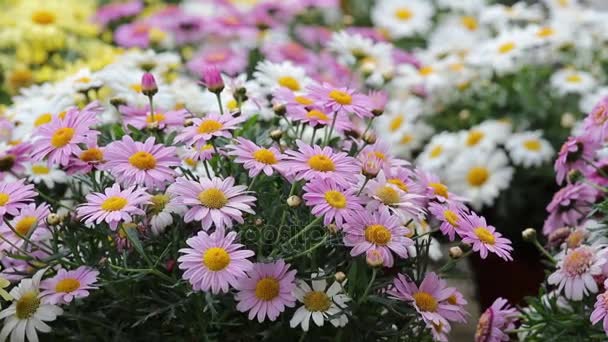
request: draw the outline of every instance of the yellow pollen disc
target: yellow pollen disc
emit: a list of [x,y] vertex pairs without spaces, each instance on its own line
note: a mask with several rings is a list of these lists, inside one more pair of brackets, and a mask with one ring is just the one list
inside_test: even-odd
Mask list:
[[294,78],[290,76],[283,76],[278,79],[278,84],[283,87],[287,88],[293,91],[297,91],[301,89],[300,83]]
[[471,31],[475,31],[478,27],[478,23],[475,17],[469,16],[463,16],[460,21],[461,21],[462,26]]
[[404,121],[404,118],[400,115],[392,119],[389,124],[389,130],[392,132],[394,132],[398,130],[402,125]]
[[439,157],[442,153],[443,151],[443,147],[440,145],[436,146],[430,151],[430,158],[435,158]]
[[555,34],[555,30],[553,28],[549,27],[542,27],[537,31],[536,35],[543,38],[551,36]]
[[397,190],[390,186],[386,185],[382,187],[381,187],[377,190],[376,195],[385,205],[391,205],[396,204],[400,202],[400,196]]
[[31,169],[33,174],[38,175],[44,175],[49,173],[50,171],[50,169],[46,166],[45,165],[35,164],[36,165],[32,165]]
[[197,165],[197,161],[196,161],[191,158],[186,158],[185,157],[184,162],[191,167],[195,167]]
[[124,198],[117,196],[111,196],[102,202],[101,207],[102,210],[107,211],[117,211],[123,209],[128,203],[128,201]]
[[333,90],[329,93],[329,97],[333,100],[342,105],[349,105],[352,103],[352,99],[351,95],[346,92],[338,90]]
[[571,275],[579,275],[585,273],[589,269],[591,262],[593,258],[593,254],[589,250],[585,248],[577,248],[566,255],[563,261],[563,269]]
[[498,52],[502,54],[505,54],[515,49],[516,45],[514,42],[508,42],[501,44],[498,48]]
[[466,141],[466,145],[470,147],[475,146],[485,137],[485,133],[479,130],[473,130],[468,133]]
[[198,133],[203,134],[208,134],[213,133],[219,130],[223,127],[222,123],[219,122],[215,120],[209,119],[208,119],[201,122],[198,128]]
[[457,299],[456,295],[452,295],[447,298],[448,303],[452,305],[457,305]]
[[31,14],[31,20],[36,23],[42,25],[47,25],[52,24],[54,23],[56,19],[55,15],[51,12],[46,10],[39,10]]
[[279,295],[280,289],[280,284],[278,280],[272,277],[266,277],[259,280],[256,285],[255,292],[255,296],[259,299],[265,301],[271,301]]
[[423,76],[427,76],[433,73],[434,71],[433,67],[431,66],[424,66],[419,69],[419,74]]
[[417,307],[422,311],[431,312],[435,312],[438,307],[438,303],[436,299],[429,293],[420,291],[413,294],[414,299]]
[[455,227],[458,226],[458,216],[454,211],[450,210],[445,210],[443,213],[443,215],[446,221],[451,225]]
[[331,305],[331,301],[325,293],[321,291],[312,291],[305,294],[303,299],[304,305],[307,310],[311,312],[324,312],[328,310]]
[[405,145],[409,144],[414,138],[411,134],[406,134],[400,139],[399,143]]
[[215,188],[209,188],[199,193],[198,198],[201,203],[205,206],[212,209],[218,209],[223,207],[229,202],[224,192],[219,189]]
[[346,207],[347,202],[346,197],[340,192],[335,190],[326,191],[324,197],[327,203],[334,208],[341,209]]
[[15,224],[14,228],[20,235],[24,236],[27,236],[30,230],[36,226],[37,222],[37,217],[33,216],[26,216],[22,218]]
[[81,153],[80,158],[82,161],[86,162],[101,161],[103,158],[103,152],[98,148],[92,148],[85,150]]
[[366,241],[381,246],[386,246],[391,239],[392,235],[390,231],[384,226],[379,224],[375,224],[366,227],[364,233]]
[[238,109],[238,102],[234,99],[232,99],[227,102],[226,106],[230,111],[234,111]]
[[141,84],[137,83],[133,83],[135,84],[131,84],[130,87],[132,90],[138,93],[141,93],[142,89]]
[[63,293],[69,293],[74,291],[80,288],[80,281],[74,278],[65,278],[59,281],[58,281],[55,287],[56,292]]
[[92,80],[88,77],[84,76],[85,77],[81,77],[76,80],[76,82],[81,83],[90,83],[91,81]]
[[152,115],[148,115],[146,118],[146,122],[149,124],[154,123],[159,123],[165,121],[166,118],[164,114],[160,113],[155,113],[153,118]]
[[530,140],[525,140],[523,143],[524,148],[531,151],[539,151],[541,148],[541,144],[539,140],[535,139],[528,139]]
[[313,156],[309,158],[308,163],[309,166],[314,170],[322,172],[327,172],[334,171],[335,169],[335,165],[333,161],[328,157],[323,155],[318,154]]
[[315,109],[308,111],[308,113],[306,115],[307,118],[320,120],[323,121],[329,121],[329,117],[324,113],[321,111]]
[[582,82],[582,78],[579,74],[573,73],[575,74],[571,74],[566,77],[566,81],[570,83],[580,83]]
[[4,206],[9,200],[10,198],[8,194],[4,193],[0,193],[0,206]]
[[413,12],[409,9],[405,7],[401,7],[403,8],[398,8],[395,12],[395,17],[399,19],[399,20],[406,21],[410,20],[413,16]]
[[566,240],[567,247],[571,249],[573,249],[580,246],[584,240],[585,238],[585,234],[583,231],[577,230],[570,234]]
[[487,244],[494,245],[495,243],[496,238],[495,237],[487,228],[483,227],[478,227],[474,229],[474,233],[482,242]]
[[37,117],[35,121],[34,122],[34,126],[38,127],[48,123],[51,122],[52,118],[52,114],[48,113],[44,113]]
[[371,155],[381,160],[386,160],[386,157],[384,153],[377,151],[373,151]]
[[143,151],[138,151],[129,157],[129,163],[133,166],[140,170],[147,170],[154,169],[156,165],[156,158],[151,154],[147,152]]
[[448,198],[449,194],[448,191],[448,187],[441,183],[429,183],[428,185],[432,188],[433,188],[435,195],[442,196],[440,197]]
[[396,186],[401,190],[405,192],[408,192],[409,190],[407,185],[400,179],[396,178],[391,178],[393,179],[388,179],[387,182]]
[[469,184],[472,186],[476,186],[477,187],[481,186],[486,183],[490,175],[488,169],[484,167],[472,167],[469,171],[467,175],[467,179]]
[[17,302],[15,307],[16,311],[16,315],[18,319],[24,320],[28,319],[34,315],[37,311],[40,305],[40,300],[36,291],[29,291],[22,295]]
[[167,195],[163,194],[157,194],[153,196],[152,196],[150,200],[152,202],[152,206],[153,212],[158,213],[163,211],[165,207],[169,202],[171,198]]
[[297,96],[293,99],[298,103],[306,106],[307,105],[311,105],[315,102],[313,100],[307,97],[303,96]]
[[276,164],[277,160],[273,152],[267,149],[263,148],[262,148],[254,152],[253,153],[253,158],[257,161],[261,163],[269,165]]
[[210,270],[215,272],[220,271],[226,268],[230,263],[231,259],[225,248],[215,247],[210,248],[204,253],[203,260],[204,265]]
[[60,148],[66,145],[70,142],[73,137],[75,133],[74,129],[70,127],[65,127],[57,129],[51,138],[51,145],[55,147],[56,148]]

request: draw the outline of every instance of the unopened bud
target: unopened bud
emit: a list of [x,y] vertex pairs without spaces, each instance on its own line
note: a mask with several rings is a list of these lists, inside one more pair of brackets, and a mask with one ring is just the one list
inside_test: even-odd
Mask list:
[[174,259],[170,259],[166,261],[165,266],[165,267],[168,272],[172,272],[175,266],[176,262]]
[[340,271],[337,271],[334,276],[336,281],[340,283],[342,283],[346,278],[346,274]]
[[203,70],[202,77],[202,84],[211,92],[218,94],[222,92],[225,86],[219,70],[215,67],[210,67]]
[[338,230],[339,230],[336,224],[332,223],[331,223],[326,226],[326,227],[329,233],[332,234],[337,234]]
[[61,222],[61,218],[58,214],[54,213],[50,213],[47,217],[47,223],[50,225],[56,225],[60,223]]
[[379,250],[375,249],[370,249],[366,254],[366,261],[369,266],[373,267],[377,267],[382,266],[384,261],[382,255],[382,254]]
[[568,238],[571,233],[571,229],[570,229],[566,227],[562,227],[555,230],[548,235],[548,243],[551,245],[555,246],[560,245]]
[[348,129],[350,130],[346,130],[344,133],[346,137],[351,137],[355,139],[359,139],[361,137],[361,133],[358,131],[354,129]]
[[184,122],[184,126],[187,127],[192,126],[194,123],[192,119],[186,119]]
[[110,100],[110,104],[116,108],[118,110],[120,106],[126,105],[127,103],[125,99],[116,97],[111,99]]
[[278,116],[284,116],[286,112],[286,106],[283,104],[275,104],[273,107],[273,109],[274,113]]
[[460,243],[459,243],[458,247],[464,252],[466,252],[470,250],[471,249],[471,245],[467,243],[462,242]]
[[264,222],[262,218],[256,218],[254,221],[254,225],[259,226],[261,226]]
[[567,175],[568,182],[572,184],[577,182],[583,178],[583,177],[582,173],[578,170],[574,169],[576,170],[571,170]]
[[535,229],[533,228],[526,228],[522,233],[522,237],[524,241],[531,242],[535,241],[537,237],[537,233]]
[[377,139],[377,136],[372,132],[367,132],[363,137],[363,139],[366,143],[371,145],[375,143]]
[[462,249],[460,247],[456,246],[449,248],[449,257],[452,259],[458,259],[462,257],[463,253]]
[[147,72],[143,74],[141,81],[141,90],[142,94],[147,95],[145,96],[151,97],[155,95],[158,91],[158,89],[155,78],[154,77],[151,73]]
[[576,122],[576,118],[572,113],[566,112],[561,117],[560,123],[562,127],[566,128],[570,128],[574,126]]
[[271,139],[278,142],[282,137],[283,133],[284,132],[279,129],[278,129],[271,131],[270,134]]
[[302,201],[300,197],[296,195],[292,195],[287,199],[287,203],[289,207],[293,208],[298,207],[301,203]]
[[461,120],[467,120],[470,116],[471,114],[469,110],[463,109],[465,110],[461,110],[458,115]]

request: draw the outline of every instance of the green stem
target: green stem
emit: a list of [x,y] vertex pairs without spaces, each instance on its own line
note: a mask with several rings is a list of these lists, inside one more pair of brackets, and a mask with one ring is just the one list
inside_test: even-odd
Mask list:
[[377,268],[374,267],[372,270],[372,275],[370,280],[361,298],[359,299],[358,304],[360,304],[364,303],[367,298],[367,297],[376,278],[377,272]]
[[220,93],[216,93],[216,97],[218,102],[218,104],[220,111],[221,115],[224,115],[224,111],[221,98]]
[[313,130],[311,141],[311,146],[314,146],[315,138],[317,130],[317,127],[314,127]]
[[[281,218],[277,232],[277,236],[275,240],[275,246],[280,240],[280,238],[282,230],[287,214],[288,210],[284,210],[282,215]],[[294,181],[291,186],[289,194],[287,198],[291,197],[294,193],[298,182]]]
[[[295,240],[310,230],[317,225],[317,223],[323,218],[320,216],[318,217],[317,217],[301,230],[296,234],[286,241],[285,243],[281,244],[281,246],[288,245],[293,241]],[[271,256],[275,254],[278,250],[279,249],[275,249],[271,255]]]
[[357,196],[361,196],[360,195],[365,187],[369,180],[370,179],[366,177],[365,181],[364,182],[361,187],[357,193]]
[[449,270],[453,264],[454,264],[460,260],[464,259],[468,256],[473,252],[472,249],[463,254],[460,258],[454,259],[450,259],[439,271],[440,274],[445,272]]
[[539,240],[534,239],[533,243],[541,253],[549,259],[553,265],[556,265],[557,263],[555,259],[553,257],[538,241]]
[[285,261],[295,259],[299,257],[307,254],[315,250],[324,245],[328,238],[328,235],[325,235],[321,241],[310,248],[306,250],[295,255],[284,258]]
[[205,159],[203,162],[203,164],[208,178],[211,179],[211,177],[207,162]]
[[363,136],[368,132],[372,125],[373,121],[375,117],[372,117],[369,121],[367,126],[366,127],[366,128],[361,136]]
[[331,139],[331,136],[333,132],[337,118],[338,114],[339,113],[335,112],[333,117],[331,126],[330,127],[329,133],[326,135],[324,143],[324,147],[325,145],[326,147]]
[[148,96],[149,100],[150,110],[151,120],[153,124],[155,121],[155,116],[153,102],[153,96],[149,95],[151,96]]

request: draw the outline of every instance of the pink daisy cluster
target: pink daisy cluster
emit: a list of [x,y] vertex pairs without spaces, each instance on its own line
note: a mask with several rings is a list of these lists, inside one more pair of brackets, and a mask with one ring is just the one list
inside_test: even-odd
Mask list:
[[491,306],[483,313],[479,319],[475,335],[475,342],[492,342],[509,341],[509,332],[514,330],[518,314],[517,310],[509,305],[505,299],[501,298],[497,298]]

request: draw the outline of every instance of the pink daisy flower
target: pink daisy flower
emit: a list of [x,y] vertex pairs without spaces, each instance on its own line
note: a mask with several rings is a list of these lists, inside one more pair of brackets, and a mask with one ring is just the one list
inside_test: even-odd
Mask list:
[[558,184],[562,184],[568,173],[573,170],[583,170],[586,166],[588,160],[592,160],[595,151],[599,144],[586,136],[581,136],[579,137],[569,137],[567,141],[562,146],[555,162],[554,167],[556,174],[556,179]]
[[[314,128],[330,127],[334,119],[335,113],[331,113],[319,107],[313,107],[307,107],[304,112],[294,112],[289,115],[292,120],[302,122],[309,125]],[[353,125],[347,117],[339,114],[334,123],[334,130],[338,132],[344,132],[352,129]]]
[[549,276],[547,280],[549,284],[558,286],[557,291],[560,292],[564,289],[565,297],[572,300],[578,301],[582,300],[585,295],[598,292],[598,287],[593,277],[602,274],[602,267],[607,261],[605,257],[594,248],[590,246],[584,245],[573,249],[569,249],[564,257],[558,262],[556,271]]
[[224,46],[207,46],[198,52],[187,64],[188,69],[195,75],[201,75],[205,68],[214,67],[229,75],[235,75],[245,70],[247,66],[248,51],[243,47],[238,49]]
[[229,114],[222,115],[216,114],[210,114],[202,118],[193,118],[193,125],[183,129],[182,133],[176,136],[176,141],[199,146],[204,144],[216,137],[220,137],[231,138],[231,133],[229,132],[239,127],[237,125],[245,119],[242,117],[234,117]]
[[[37,241],[46,240],[51,237],[51,232],[47,229],[46,218],[50,212],[48,204],[42,204],[37,206],[33,202],[28,205],[23,207],[15,217],[9,222],[10,226],[4,221],[0,226],[0,251],[8,251],[12,252],[16,251],[15,247],[21,247],[25,242],[22,236],[28,237],[30,241]],[[17,235],[14,231],[18,233]]]
[[258,146],[251,141],[244,138],[237,138],[237,143],[225,147],[232,150],[228,154],[236,157],[235,162],[242,164],[249,172],[249,176],[252,177],[256,176],[263,171],[267,176],[271,176],[275,170],[280,173],[285,173],[281,163],[283,157],[279,150],[275,147],[263,148]]
[[216,177],[209,179],[200,178],[200,182],[191,181],[180,177],[166,190],[176,197],[177,203],[185,205],[191,208],[185,213],[184,222],[200,221],[203,229],[208,230],[213,224],[218,229],[233,226],[233,221],[240,223],[244,223],[243,212],[254,214],[252,207],[254,205],[255,197],[249,195],[246,190],[246,186],[238,185],[234,185],[235,181],[233,177],[229,177],[223,180]]
[[288,169],[289,175],[295,175],[296,181],[301,179],[310,180],[317,178],[324,179],[331,179],[341,186],[350,186],[354,175],[359,173],[359,169],[354,158],[350,157],[344,152],[335,153],[331,147],[310,146],[299,139],[296,143],[299,149],[299,151],[289,150],[284,153],[288,156],[288,160],[285,166]]
[[150,137],[144,142],[135,142],[130,136],[126,135],[119,141],[115,141],[106,146],[105,155],[107,161],[104,166],[123,186],[140,185],[144,185],[150,189],[155,187],[163,189],[165,184],[173,180],[176,173],[172,168],[181,165],[180,159],[176,155],[175,147],[167,147],[162,144],[155,144],[155,137]]
[[583,129],[582,131],[593,138],[593,140],[600,142],[605,141],[605,139],[608,134],[608,97],[604,97],[598,102],[583,122]]
[[429,204],[429,211],[435,218],[441,222],[440,229],[442,233],[448,237],[450,241],[454,240],[456,234],[460,235],[459,233],[460,225],[466,212],[460,207],[450,203],[440,203],[434,202]]
[[134,16],[141,12],[144,6],[142,1],[138,0],[124,2],[114,3],[110,3],[106,5],[100,6],[96,12],[94,20],[102,26],[106,26],[112,22],[126,17]]
[[67,304],[76,298],[84,298],[89,296],[89,290],[97,289],[96,284],[99,273],[97,270],[86,266],[81,266],[76,269],[68,271],[64,269],[60,269],[54,277],[42,281],[41,286],[41,296],[44,302],[50,304]]
[[513,249],[511,246],[511,241],[501,236],[493,226],[487,225],[485,218],[473,213],[464,216],[460,223],[460,227],[462,232],[462,242],[472,244],[473,251],[479,252],[482,259],[484,259],[488,256],[488,252],[494,253],[506,261],[512,260],[510,253]]
[[87,149],[81,151],[78,156],[72,156],[70,162],[66,168],[66,170],[69,175],[76,174],[85,174],[99,168],[99,166],[105,162],[104,157],[104,147],[99,147],[96,143],[89,143]]
[[32,149],[32,144],[25,142],[8,147],[5,151],[0,152],[0,172],[3,174],[9,173],[16,174],[21,174],[25,169],[25,163],[29,162],[30,158],[29,156]]
[[0,218],[7,214],[14,216],[18,214],[20,209],[26,206],[28,202],[33,202],[37,194],[34,190],[34,185],[30,184],[25,184],[25,180],[22,179],[14,182],[0,182]]
[[214,156],[215,152],[213,145],[209,143],[203,144],[199,147],[193,146],[185,148],[183,155],[187,159],[195,161],[203,161],[210,160]]
[[308,206],[313,207],[311,213],[316,216],[324,216],[324,225],[328,225],[333,222],[340,228],[341,228],[346,218],[354,212],[364,210],[360,200],[356,195],[356,190],[352,187],[346,188],[337,184],[330,179],[315,179],[306,184],[303,188],[304,192],[303,198]]
[[102,222],[106,222],[112,230],[116,230],[120,222],[132,222],[132,215],[144,215],[146,212],[139,207],[144,204],[149,204],[150,195],[142,189],[135,189],[135,186],[122,190],[118,184],[114,184],[113,186],[105,189],[103,193],[92,193],[86,196],[87,202],[77,207],[77,214],[81,219],[85,219],[85,224],[91,225],[95,224],[98,225]]
[[247,272],[248,277],[240,280],[236,287],[240,291],[234,296],[238,303],[236,307],[240,312],[249,312],[248,317],[252,321],[257,315],[257,320],[261,323],[267,318],[272,321],[276,320],[280,313],[284,311],[286,307],[294,307],[296,300],[293,291],[296,287],[295,278],[296,270],[289,270],[291,264],[286,264],[282,259],[272,263],[255,263],[250,271]]
[[78,155],[81,151],[79,144],[86,144],[97,137],[100,132],[89,129],[98,122],[96,116],[104,110],[97,102],[93,102],[80,111],[75,108],[69,109],[63,118],[59,117],[55,117],[51,122],[42,126],[38,127],[34,134],[34,145],[31,158],[35,161],[40,161],[47,158],[50,165],[68,165],[72,155]]
[[173,130],[183,129],[184,123],[188,112],[184,109],[161,111],[155,107],[155,112],[153,116],[149,110],[148,106],[141,108],[125,106],[120,106],[120,111],[123,116],[123,121],[125,125],[130,125],[138,129],[143,129],[149,127],[154,127],[162,130],[166,129],[170,131]]
[[[420,196],[417,198],[412,198],[412,201],[421,207],[425,207],[428,201],[426,185],[421,184],[417,178],[417,174],[413,169],[409,168],[405,165],[395,165],[389,168],[385,167],[383,169],[387,182],[396,186],[401,190],[409,194]],[[394,164],[400,164],[398,162]]]
[[393,283],[393,288],[387,293],[395,299],[410,303],[422,317],[427,324],[433,324],[437,325],[442,324],[447,325],[448,321],[457,321],[461,318],[460,307],[449,302],[449,298],[453,293],[455,289],[446,287],[446,282],[434,273],[432,272],[426,274],[419,287],[412,281],[402,274],[398,274]]
[[394,182],[389,182],[386,177],[384,171],[380,170],[376,178],[371,180],[366,184],[364,192],[369,198],[367,206],[371,211],[380,208],[386,208],[403,217],[416,217],[425,211],[420,205],[420,200],[424,196],[405,192],[398,186],[401,184],[394,184]]
[[508,332],[515,329],[515,324],[518,314],[516,309],[508,305],[507,299],[497,298],[490,308],[486,309],[479,319],[475,335],[475,342],[492,342],[509,341]]
[[251,270],[254,264],[246,259],[255,255],[254,251],[243,250],[243,245],[234,242],[237,236],[235,232],[230,232],[226,236],[223,229],[218,229],[210,235],[203,231],[199,231],[197,235],[188,239],[186,243],[191,248],[182,248],[179,252],[185,254],[178,258],[179,268],[185,271],[182,277],[190,282],[194,290],[210,291],[215,294],[228,292],[229,286],[236,287],[241,280],[246,277],[245,272]]
[[394,263],[393,252],[402,258],[407,258],[408,254],[407,247],[415,243],[406,236],[410,232],[402,224],[399,217],[390,214],[388,209],[382,209],[372,212],[363,210],[352,212],[351,215],[346,217],[346,222],[344,226],[344,242],[346,246],[353,247],[350,252],[351,256],[356,256],[373,251],[380,253],[384,267],[392,267]]
[[280,104],[285,105],[286,109],[287,116],[293,120],[296,120],[296,117],[304,117],[308,111],[307,108],[315,105],[315,102],[316,101],[304,94],[302,95],[297,95],[291,90],[287,88],[283,87],[279,87],[273,92],[274,102]]
[[549,214],[544,224],[543,233],[547,235],[555,230],[564,226],[574,226],[578,224],[581,219],[585,217],[590,210],[597,196],[597,190],[587,184],[580,183],[569,184],[555,193],[552,200],[548,205],[546,209]]
[[[603,329],[608,336],[608,290],[597,296],[596,302],[594,306],[594,309],[590,316],[590,320],[595,326],[599,321],[603,321]],[[608,280],[604,284],[604,288],[608,289]]]
[[314,84],[308,87],[310,93],[310,97],[318,101],[317,103],[328,111],[338,114],[348,115],[348,114],[352,113],[362,118],[374,116],[371,112],[372,106],[370,99],[366,95],[354,92],[354,90],[343,87],[335,87],[327,83],[320,85]]
[[453,193],[449,191],[448,187],[442,183],[438,176],[431,173],[426,172],[422,170],[417,170],[418,179],[419,183],[423,185],[426,189],[426,194],[428,198],[433,199],[437,201],[442,203],[448,201],[459,206],[465,207],[464,206],[463,202],[467,200],[463,197],[458,196]]

